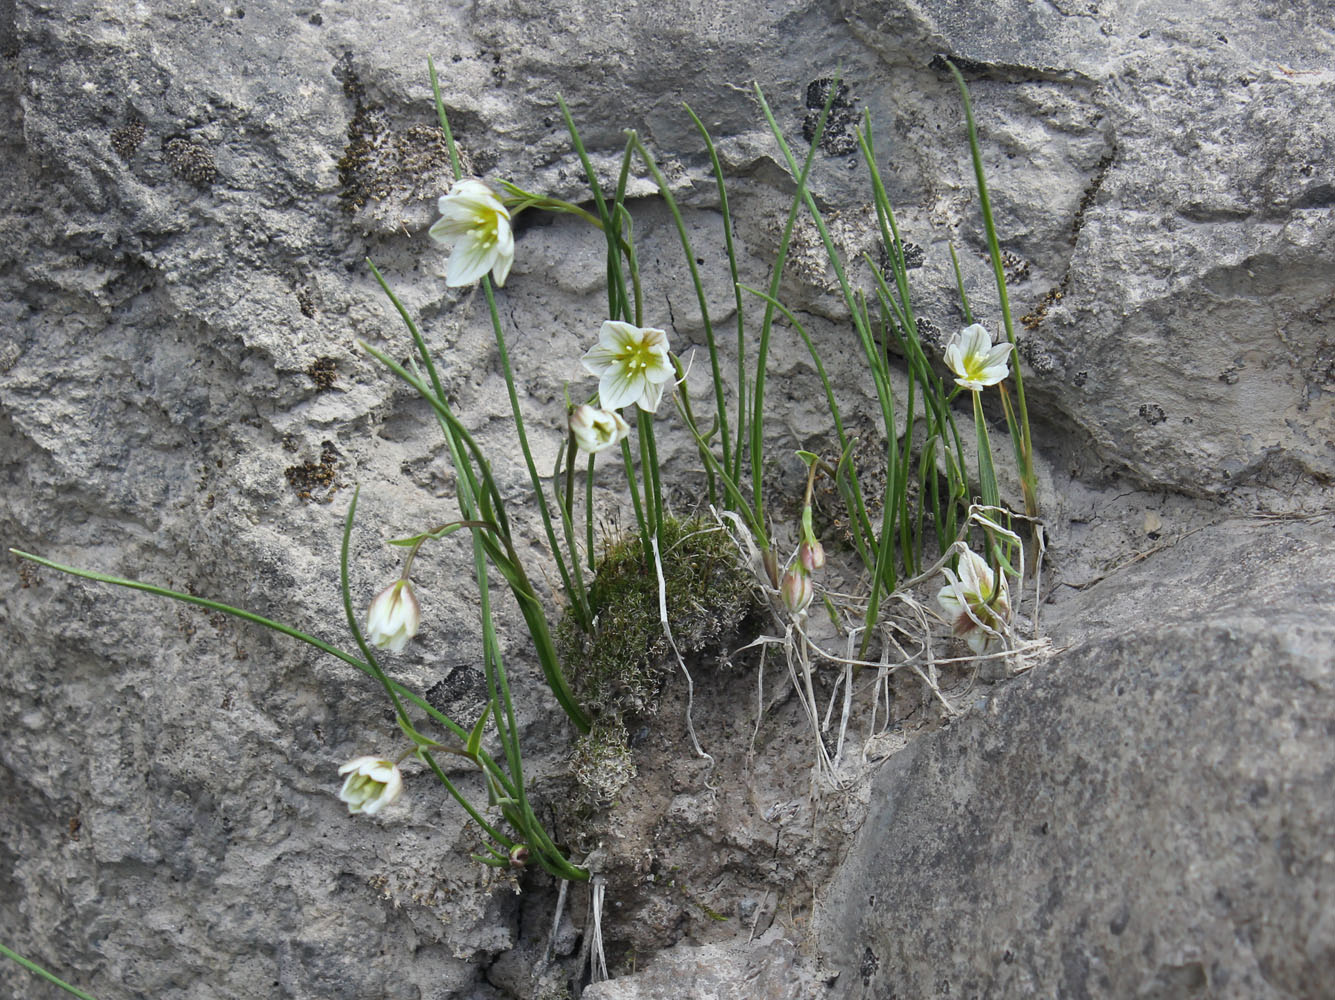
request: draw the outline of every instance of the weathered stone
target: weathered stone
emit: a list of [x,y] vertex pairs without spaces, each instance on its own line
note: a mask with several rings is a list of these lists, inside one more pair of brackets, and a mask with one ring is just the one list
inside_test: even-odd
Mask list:
[[[499,0],[462,4],[119,4],[8,0],[0,15],[0,529],[3,544],[216,597],[345,642],[333,561],[351,486],[364,486],[352,553],[354,602],[361,607],[398,569],[383,540],[454,516],[453,477],[431,413],[353,345],[358,338],[406,355],[404,331],[363,263],[371,256],[422,324],[449,392],[487,450],[524,539],[540,538],[483,300],[443,286],[444,255],[424,237],[447,176],[424,64],[430,54],[469,170],[580,201],[589,195],[555,103],[563,93],[604,180],[616,177],[628,125],[646,138],[679,198],[719,331],[736,316],[717,195],[685,99],[713,131],[726,172],[744,282],[764,286],[793,188],[750,88],[758,81],[796,151],[839,70],[838,104],[811,181],[836,241],[851,256],[881,253],[851,127],[869,111],[883,172],[912,252],[920,326],[939,340],[961,325],[948,247],[956,245],[978,317],[998,323],[956,93],[936,56],[953,56],[969,78],[1021,335],[1056,564],[1061,635],[1086,644],[1002,693],[995,704],[1021,721],[1025,697],[1076,700],[1080,686],[1101,683],[1092,650],[1163,698],[1184,690],[1135,664],[1177,606],[1172,636],[1229,655],[1224,635],[1307,670],[1269,606],[1328,607],[1318,557],[1263,559],[1239,548],[1229,569],[1194,553],[1075,593],[1147,545],[1140,508],[1163,510],[1175,535],[1219,518],[1225,502],[1318,510],[1335,467],[1332,377],[1332,42],[1326,3],[996,3],[690,4]],[[491,879],[466,855],[478,842],[457,808],[417,772],[400,805],[378,820],[350,819],[335,798],[339,762],[399,740],[374,683],[302,646],[206,613],[16,565],[0,597],[0,920],[10,944],[101,997],[482,997],[523,989],[518,960],[486,968],[550,921],[549,895]],[[678,721],[654,733],[662,785],[626,797],[626,924],[604,927],[621,972],[635,943],[721,942],[781,913],[793,941],[832,853],[829,826],[760,865],[779,829],[766,813],[804,794],[810,744],[771,687],[754,768],[744,754],[756,720],[738,709],[751,678],[720,671],[695,704],[699,730],[726,733],[725,794],[712,800]],[[568,216],[524,223],[513,274],[498,299],[539,468],[556,459],[565,389],[588,384],[578,361],[602,319],[603,236]],[[425,627],[394,675],[462,714],[478,712],[476,601],[457,571],[463,550],[440,548],[416,564]],[[1278,995],[1320,967],[1328,921],[1297,896],[1312,886],[1252,845],[1261,866],[1249,892],[1197,859],[1232,896],[1212,913],[1250,913]],[[781,293],[823,349],[851,426],[873,451],[876,406],[813,225],[801,221]],[[650,316],[681,348],[704,345],[705,328],[670,219],[638,165],[630,184]],[[818,383],[798,338],[780,328],[770,356],[771,456],[832,448]],[[535,786],[554,799],[564,790],[569,736],[529,657],[517,613],[502,605],[502,626]],[[1200,705],[1178,747],[1205,741],[1274,695],[1276,678],[1251,661],[1222,679],[1224,722]],[[1219,974],[1184,945],[1164,944],[1131,987],[1166,990]],[[1316,758],[1272,759],[1268,795],[1240,815],[1274,823],[1288,781],[1298,810]],[[701,494],[693,444],[666,433],[659,440],[673,502],[687,510]],[[1072,954],[1093,953],[1106,938],[1067,894],[1050,930]],[[1197,812],[1222,824],[1256,784],[1230,759]],[[970,731],[1010,748],[984,715],[891,762],[885,783]],[[680,893],[701,872],[719,876],[718,922]],[[1271,948],[1268,913],[1291,922],[1313,913],[1299,949]],[[779,507],[801,489],[800,464],[776,459],[770,484]],[[1295,520],[1265,536],[1310,552],[1318,528]],[[649,887],[655,857],[688,866],[694,843],[709,860]],[[1078,873],[1094,863],[1070,842],[1048,860]],[[27,995],[28,974],[4,964],[0,990]],[[1147,933],[1159,916],[1136,910],[1120,937]],[[692,368],[693,397],[708,409],[707,363]],[[932,951],[972,969],[992,953]],[[1138,725],[1110,710],[1096,719],[1106,729]],[[1205,886],[1176,871],[1162,871],[1164,884]],[[544,580],[537,541],[524,553]],[[997,843],[978,827],[975,855]]]
[[1330,918],[1335,868],[1328,837],[1335,819],[1335,579],[1319,564],[1335,533],[1235,523],[1200,534],[1089,589],[1065,610],[1058,634],[1070,627],[1085,637],[1047,665],[991,694],[984,708],[896,755],[874,779],[873,806],[844,866],[826,892],[819,941],[839,975],[834,997],[928,996],[1199,997],[1295,998],[1323,995],[1335,981],[1335,927]]

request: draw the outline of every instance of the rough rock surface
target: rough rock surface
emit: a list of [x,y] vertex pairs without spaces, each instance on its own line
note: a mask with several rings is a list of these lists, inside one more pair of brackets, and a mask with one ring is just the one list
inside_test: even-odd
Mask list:
[[932,996],[1193,997],[1277,998],[1323,996],[1335,980],[1335,862],[1328,837],[1335,819],[1335,604],[1329,578],[1308,573],[1335,540],[1331,528],[1232,522],[1199,533],[1188,552],[1164,551],[1092,588],[1066,607],[1057,630],[1084,633],[1062,656],[987,697],[986,705],[946,730],[921,738],[887,764],[874,780],[873,806],[844,867],[826,890],[819,940],[839,978],[834,997]]
[[[969,77],[1022,336],[1052,544],[1053,608],[1070,649],[987,701],[991,708],[911,745],[879,778],[925,833],[907,840],[877,812],[840,876],[919,849],[941,828],[957,829],[956,858],[998,858],[1006,835],[1043,853],[1061,896],[1021,879],[999,886],[982,934],[941,930],[904,959],[878,940],[873,982],[979,981],[1010,950],[997,991],[1101,983],[1096,962],[1123,956],[1110,983],[1165,996],[1256,987],[1284,997],[1331,990],[1329,862],[1299,823],[1331,823],[1313,789],[1327,775],[1329,660],[1320,654],[1331,578],[1320,525],[1294,519],[1256,534],[1223,519],[1245,510],[1327,512],[1335,459],[1334,37],[1328,3],[1063,3],[854,2],[564,4],[560,18],[533,0],[366,4],[0,2],[0,543],[216,597],[333,638],[342,636],[333,561],[350,486],[363,484],[353,584],[361,605],[397,570],[382,540],[452,516],[452,475],[433,420],[416,398],[352,346],[357,337],[406,354],[401,328],[363,263],[370,255],[421,321],[461,413],[468,415],[543,562],[483,301],[440,280],[445,260],[424,238],[449,170],[429,102],[428,54],[471,169],[568,198],[588,197],[555,103],[563,93],[603,176],[615,175],[627,125],[640,129],[679,193],[719,325],[733,310],[714,186],[683,99],[711,126],[727,173],[746,280],[763,283],[792,189],[748,87],[758,80],[794,144],[841,67],[845,83],[812,183],[848,253],[876,252],[869,194],[849,130],[868,111],[901,227],[922,261],[913,273],[927,338],[960,325],[947,246],[956,244],[978,315],[997,323],[953,84],[933,57],[954,56]],[[376,822],[351,821],[334,797],[336,764],[396,738],[374,686],[339,663],[234,621],[13,563],[0,597],[0,923],[7,943],[106,998],[533,996],[555,893],[538,877],[494,883],[466,856],[477,838],[428,778],[411,776],[406,801]],[[682,894],[693,873],[626,889],[636,926],[604,922],[617,974],[631,971],[636,939],[733,948],[735,971],[769,966],[744,954],[757,917],[772,922],[812,969],[826,948],[845,992],[861,985],[862,958],[811,932],[813,888],[825,920],[884,930],[859,905],[831,913],[830,850],[798,847],[758,861],[771,806],[792,799],[809,750],[780,702],[760,721],[764,766],[747,769],[738,703],[697,701],[695,725],[737,753],[720,771],[758,778],[752,801],[709,806],[678,715],[655,721],[656,777],[622,818],[647,874],[656,832],[710,851],[710,914]],[[602,237],[566,216],[527,225],[501,303],[539,466],[555,458],[563,395],[600,320]],[[477,606],[444,548],[418,570],[428,628],[393,668],[405,684],[438,690],[452,712],[476,711]],[[806,226],[782,293],[823,346],[850,416],[871,428],[873,409],[839,299]],[[1041,763],[997,721],[1042,728],[1043,711],[1054,711],[1052,804],[1080,805],[1085,829],[1038,835],[982,795],[1011,747],[1044,789]],[[667,214],[639,178],[633,205],[653,316],[680,349],[703,342],[703,326]],[[518,617],[506,608],[505,636],[535,782],[560,795],[570,739],[529,660]],[[773,455],[830,446],[807,357],[790,336],[771,357]],[[1193,811],[1228,844],[1189,844],[1137,741],[1152,738],[1173,753],[1203,747]],[[1179,850],[1145,862],[1161,894],[1132,907],[1107,852],[1119,830]],[[1163,805],[1158,833],[1088,804],[1090,774]],[[698,493],[691,446],[662,443],[682,507]],[[866,802],[866,784],[833,824],[802,814],[812,844],[825,844]],[[924,879],[914,906],[949,907],[970,890]],[[1271,710],[1285,731],[1258,756],[1220,732],[1259,738]],[[34,996],[28,974],[3,965],[0,992]],[[1143,695],[1139,716],[1117,711],[1115,676]],[[1248,953],[1229,964],[1217,952],[1236,919]],[[776,460],[772,488],[790,499],[801,471]],[[569,921],[552,948],[567,963],[581,946]],[[730,694],[742,681],[721,671],[705,689]],[[1026,950],[1043,934],[1063,945],[1050,955]]]

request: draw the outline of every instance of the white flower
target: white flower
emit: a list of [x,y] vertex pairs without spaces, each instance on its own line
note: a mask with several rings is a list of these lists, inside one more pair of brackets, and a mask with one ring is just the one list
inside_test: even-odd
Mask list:
[[659,403],[665,384],[672,380],[674,372],[668,353],[667,335],[664,331],[651,328],[640,328],[624,322],[608,320],[602,324],[597,345],[584,355],[582,362],[585,368],[600,379],[599,390],[601,407],[612,411],[635,402],[644,411],[653,412]]
[[393,803],[402,793],[402,776],[397,766],[391,761],[371,756],[363,756],[349,762],[340,767],[339,774],[347,776],[338,797],[347,804],[350,814],[361,812],[373,815],[384,807]]
[[439,198],[438,209],[442,216],[429,230],[429,235],[435,240],[453,248],[447,265],[446,282],[448,286],[462,286],[476,281],[490,270],[497,285],[503,286],[513,263],[514,241],[510,223],[510,213],[487,185],[478,179],[463,179],[455,183],[447,194]]
[[383,590],[372,601],[368,613],[366,629],[367,636],[372,645],[398,653],[418,631],[420,620],[420,608],[411,581],[406,579],[400,579]]
[[586,453],[595,454],[613,446],[620,442],[630,432],[630,427],[617,411],[600,409],[584,403],[570,414],[569,427],[575,438],[577,445]]
[[987,329],[980,324],[973,324],[952,336],[945,349],[945,359],[948,366],[957,376],[956,383],[963,388],[978,391],[987,386],[996,384],[1009,376],[1008,361],[1012,346],[1004,340],[995,346]]
[[954,634],[964,639],[975,653],[983,653],[993,636],[977,622],[997,632],[1003,629],[1010,616],[1007,584],[1003,572],[998,583],[997,576],[984,558],[971,550],[965,550],[958,563],[959,574],[958,578],[949,569],[943,570],[951,583],[938,592],[937,600],[948,619],[952,622]]

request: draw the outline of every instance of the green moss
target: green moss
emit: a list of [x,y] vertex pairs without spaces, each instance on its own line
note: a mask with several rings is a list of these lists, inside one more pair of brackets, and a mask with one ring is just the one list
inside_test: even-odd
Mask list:
[[[675,668],[660,618],[657,574],[651,559],[646,560],[637,534],[611,545],[599,563],[589,597],[597,621],[591,634],[583,632],[570,614],[558,624],[557,635],[564,662],[570,665],[579,699],[594,715],[618,721],[625,713],[649,714],[664,681]],[[718,646],[734,635],[753,605],[751,577],[741,566],[732,540],[718,526],[695,519],[683,521],[668,518],[659,541],[669,623],[680,652],[688,657]]]

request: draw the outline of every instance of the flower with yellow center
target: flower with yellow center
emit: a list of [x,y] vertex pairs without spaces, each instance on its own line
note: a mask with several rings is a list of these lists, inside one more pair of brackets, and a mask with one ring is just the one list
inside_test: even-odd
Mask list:
[[433,239],[452,248],[446,272],[446,284],[453,287],[466,285],[478,280],[490,270],[497,286],[503,286],[513,263],[514,243],[510,213],[487,185],[479,180],[470,178],[457,181],[446,195],[439,198],[438,209],[442,216],[428,231]]
[[1005,628],[1010,616],[1008,590],[1004,574],[998,578],[984,558],[971,550],[965,550],[958,562],[958,577],[948,569],[944,571],[950,583],[939,591],[937,600],[948,620],[952,623],[954,634],[964,639],[971,649],[978,654],[983,653],[991,639]]
[[1000,382],[1009,375],[1008,362],[1012,346],[1004,340],[995,346],[987,329],[980,324],[972,324],[954,335],[948,343],[945,350],[946,363],[956,376],[956,383],[963,388],[977,391]]
[[659,403],[665,386],[675,375],[668,353],[667,333],[659,329],[637,327],[629,323],[608,320],[602,324],[598,343],[581,358],[585,368],[600,379],[599,387],[600,405],[607,410],[616,410],[633,402],[646,412],[653,412]]

